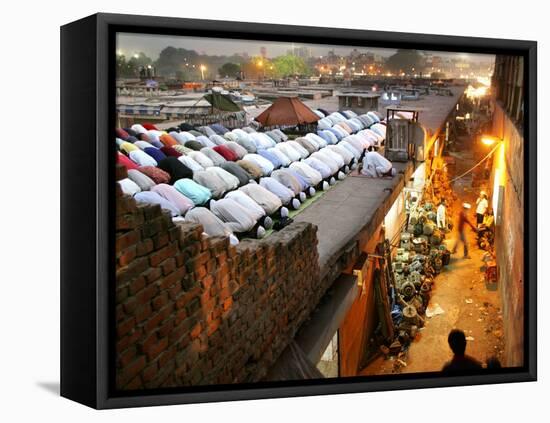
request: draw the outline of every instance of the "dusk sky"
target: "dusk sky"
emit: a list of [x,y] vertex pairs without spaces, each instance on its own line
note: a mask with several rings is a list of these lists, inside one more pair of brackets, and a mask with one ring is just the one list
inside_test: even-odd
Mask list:
[[[292,47],[292,43],[273,42],[263,41],[233,40],[212,38],[158,35],[120,33],[117,36],[117,50],[126,56],[142,52],[154,60],[158,59],[159,54],[164,48],[169,46],[196,51],[200,54],[217,55],[225,55],[229,56],[235,53],[239,54],[246,52],[251,56],[260,55],[260,47],[264,46],[267,50],[267,57],[274,57],[285,54]],[[313,56],[325,55],[333,48],[338,55],[348,55],[354,47],[349,47],[296,43],[293,47],[298,48],[302,46],[310,47]],[[489,62],[495,59],[493,55],[433,52],[434,54],[443,56],[454,55],[461,55],[465,58],[471,58],[471,60]],[[371,52],[384,56],[388,56],[394,53],[394,49],[356,47],[361,52]]]

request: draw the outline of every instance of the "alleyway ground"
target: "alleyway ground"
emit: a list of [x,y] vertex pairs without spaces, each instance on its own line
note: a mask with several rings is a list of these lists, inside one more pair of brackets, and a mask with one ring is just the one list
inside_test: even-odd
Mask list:
[[[426,318],[425,327],[421,330],[408,350],[401,358],[406,365],[397,360],[380,357],[359,373],[363,375],[439,371],[452,356],[447,340],[448,333],[455,328],[463,330],[467,336],[474,339],[468,341],[466,353],[483,362],[493,356],[500,358],[503,350],[501,305],[498,289],[486,285],[481,267],[485,264],[482,259],[485,252],[477,247],[476,234],[468,229],[468,235],[471,259],[463,259],[463,248],[460,244],[456,254],[452,255],[450,263],[435,279],[430,302],[431,308],[438,304],[445,313]],[[454,189],[458,198],[455,211],[464,200],[474,205],[479,189],[471,187],[472,178],[467,177],[455,182]],[[475,162],[469,150],[454,154],[456,161],[456,174],[460,174],[470,168]],[[445,242],[448,248],[452,249],[458,233],[454,232],[447,234]],[[452,221],[456,227],[456,216],[452,216]],[[471,220],[475,221],[472,209]]]

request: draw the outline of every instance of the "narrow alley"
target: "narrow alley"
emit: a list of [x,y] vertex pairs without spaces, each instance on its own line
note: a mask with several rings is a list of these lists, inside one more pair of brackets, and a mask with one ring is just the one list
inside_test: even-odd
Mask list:
[[[361,375],[426,372],[439,371],[452,357],[452,352],[448,346],[447,338],[451,329],[462,329],[468,340],[466,353],[485,364],[488,358],[495,357],[501,361],[504,348],[502,314],[500,297],[496,284],[486,283],[484,275],[486,252],[478,247],[475,233],[467,228],[470,259],[463,258],[463,246],[459,244],[457,252],[451,256],[450,264],[435,278],[426,315],[424,327],[419,329],[418,334],[408,348],[396,356],[380,356],[361,371]],[[470,174],[453,183],[453,189],[457,197],[455,211],[464,202],[475,204],[480,187],[472,187],[472,178]],[[460,152],[451,153],[457,165],[449,175],[451,179],[471,168],[476,162],[472,153],[470,140],[465,140]],[[448,233],[444,242],[448,249],[452,249],[458,237],[455,214],[451,219],[455,226],[453,231]],[[469,215],[471,221],[475,223],[474,210]]]

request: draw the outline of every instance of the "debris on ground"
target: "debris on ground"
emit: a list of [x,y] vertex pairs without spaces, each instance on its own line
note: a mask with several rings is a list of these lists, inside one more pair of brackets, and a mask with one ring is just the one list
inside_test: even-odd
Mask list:
[[436,304],[430,305],[428,306],[426,310],[426,317],[430,318],[434,316],[443,314],[445,313],[438,303],[434,303]]

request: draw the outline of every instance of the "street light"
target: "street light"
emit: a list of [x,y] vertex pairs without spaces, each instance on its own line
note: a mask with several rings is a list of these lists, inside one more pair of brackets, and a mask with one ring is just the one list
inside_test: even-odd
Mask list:
[[204,80],[204,71],[206,70],[206,66],[204,65],[200,65],[201,77],[202,80]]
[[498,142],[501,142],[502,140],[494,136],[487,135],[483,135],[481,139],[482,144],[483,144],[486,146],[491,146]]

